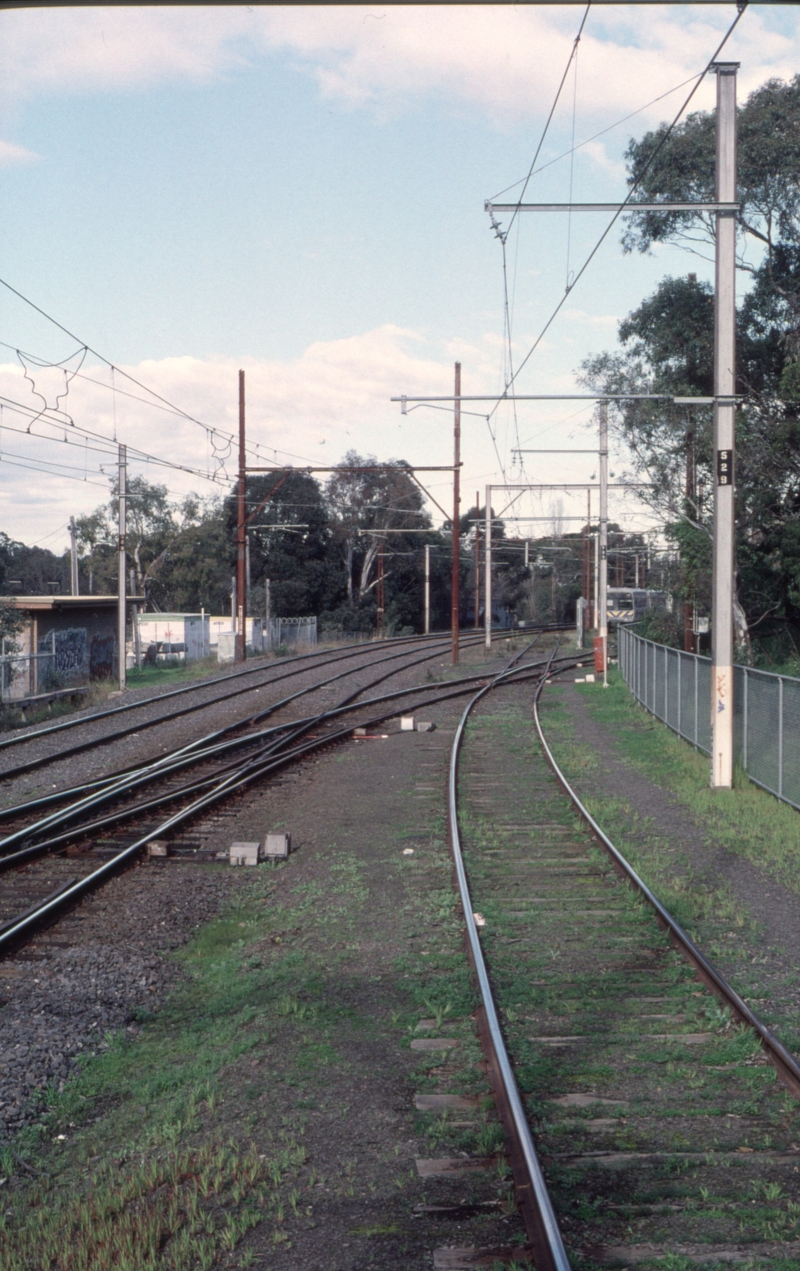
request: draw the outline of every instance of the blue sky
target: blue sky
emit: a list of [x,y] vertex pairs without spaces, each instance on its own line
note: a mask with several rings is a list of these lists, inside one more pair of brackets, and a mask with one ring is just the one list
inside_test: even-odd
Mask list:
[[[463,362],[464,392],[494,393],[503,386],[502,263],[482,203],[526,173],[583,11],[566,6],[280,7],[16,10],[0,13],[0,178],[3,184],[2,276],[111,361],[204,422],[218,434],[123,396],[124,379],[88,356],[65,404],[75,426],[32,425],[33,437],[18,435],[28,421],[6,406],[0,425],[0,527],[12,536],[61,549],[67,519],[102,502],[115,437],[153,457],[133,467],[179,494],[220,489],[206,480],[236,420],[236,371],[247,371],[249,434],[261,457],[335,463],[348,448],[427,465],[450,461],[448,416],[423,409],[403,418],[389,396],[449,392],[455,358]],[[619,6],[594,8],[540,159],[548,159],[622,118],[701,70],[735,13],[734,6]],[[582,359],[614,344],[617,324],[668,272],[711,276],[711,265],[673,249],[648,257],[623,257],[614,231],[518,381],[521,392],[569,392]],[[509,241],[515,360],[524,356],[605,222],[600,218],[572,218],[568,259],[566,217],[527,218]],[[591,407],[520,407],[517,429],[505,408],[496,416],[494,442],[484,419],[464,417],[464,481],[467,491],[520,474],[510,451],[517,438],[549,446],[586,444]],[[674,113],[686,87],[629,120],[534,180],[528,198],[576,199],[612,199],[624,192],[623,152],[629,139]],[[724,54],[742,62],[741,97],[769,77],[795,75],[800,44],[797,9],[753,5]],[[55,362],[76,353],[76,344],[6,292],[0,298],[0,393],[37,406],[15,350]],[[587,460],[541,460],[527,475],[552,481],[585,479],[593,464]],[[64,378],[29,364],[28,373],[51,406]],[[700,109],[713,105],[713,82],[695,98]],[[446,503],[447,482],[432,475],[430,488]],[[547,515],[555,495],[524,506]],[[159,458],[198,470],[192,474],[158,466]]]

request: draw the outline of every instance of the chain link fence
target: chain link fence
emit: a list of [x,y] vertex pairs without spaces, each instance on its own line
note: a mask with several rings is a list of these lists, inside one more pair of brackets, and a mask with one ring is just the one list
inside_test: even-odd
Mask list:
[[[755,783],[800,811],[800,679],[735,665],[734,670],[734,759]],[[626,683],[641,704],[680,736],[711,757],[711,659],[653,643],[620,624],[618,631],[619,666]]]
[[269,648],[274,649],[279,647],[290,648],[309,646],[315,646],[317,642],[317,619],[315,615],[310,617],[272,618],[269,625]]

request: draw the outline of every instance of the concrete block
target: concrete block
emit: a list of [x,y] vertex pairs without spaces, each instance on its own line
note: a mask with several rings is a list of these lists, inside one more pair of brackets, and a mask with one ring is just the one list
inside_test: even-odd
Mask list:
[[266,835],[263,851],[263,856],[268,859],[286,859],[290,853],[291,847],[291,838],[290,834],[282,832],[273,832]]
[[413,717],[401,717],[400,722],[401,731],[414,731],[415,724]]
[[423,722],[421,721],[417,723],[416,730],[423,733],[431,732],[435,730],[436,726],[434,722]]
[[259,858],[259,848],[260,846],[258,842],[235,842],[230,845],[229,854],[229,858],[231,865],[236,865],[257,866]]
[[147,853],[149,857],[167,857],[169,854],[169,848],[167,842],[163,840],[151,840],[147,846]]
[[356,727],[353,734],[356,737],[363,737],[367,736],[367,729],[364,727]]
[[233,632],[220,632],[218,636],[217,657],[219,663],[227,663],[235,661],[235,644],[236,638]]

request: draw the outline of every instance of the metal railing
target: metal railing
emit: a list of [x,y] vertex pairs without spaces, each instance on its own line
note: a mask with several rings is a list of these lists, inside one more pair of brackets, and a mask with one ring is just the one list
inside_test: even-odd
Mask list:
[[[800,811],[800,679],[738,665],[734,666],[734,757],[754,783]],[[710,756],[711,736],[711,659],[657,644],[620,625],[618,629],[619,666],[626,683],[641,704],[679,735]]]

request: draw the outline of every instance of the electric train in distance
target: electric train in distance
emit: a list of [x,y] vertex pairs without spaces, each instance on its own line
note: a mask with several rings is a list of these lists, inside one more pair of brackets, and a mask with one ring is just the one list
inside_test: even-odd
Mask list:
[[609,623],[631,623],[639,621],[649,612],[666,610],[667,606],[667,593],[649,589],[636,588],[608,587],[607,592],[607,615]]

